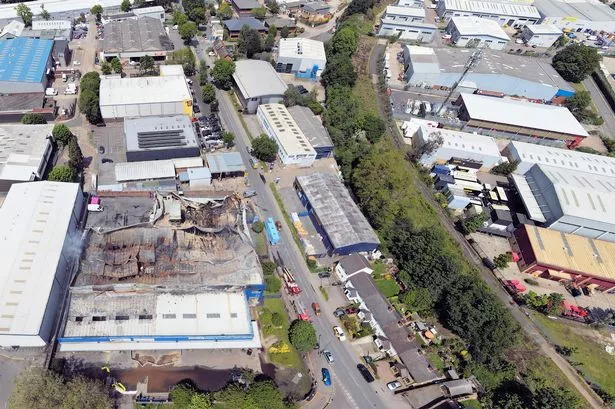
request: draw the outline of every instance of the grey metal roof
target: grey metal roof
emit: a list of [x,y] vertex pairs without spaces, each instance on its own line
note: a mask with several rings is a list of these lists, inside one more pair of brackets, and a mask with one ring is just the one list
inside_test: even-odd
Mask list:
[[467,379],[460,379],[448,381],[443,383],[443,385],[446,389],[451,397],[456,397],[458,396],[472,394],[473,392],[473,386],[471,381]]
[[126,139],[126,151],[135,151],[154,150],[158,149],[198,147],[199,145],[196,133],[192,124],[187,116],[183,115],[163,117],[130,118],[126,118],[124,122],[124,131]]
[[615,10],[611,9],[609,6],[598,1],[592,1],[582,0],[565,2],[557,0],[536,0],[533,5],[546,17],[569,17],[591,21],[611,21],[615,20]]
[[241,60],[235,62],[235,71],[233,77],[238,87],[244,98],[256,98],[269,95],[278,96],[282,96],[289,86],[285,83],[269,62],[256,60]]
[[401,319],[400,315],[389,303],[379,290],[370,274],[362,273],[353,276],[349,278],[350,283],[358,293],[375,320],[380,326],[385,334],[386,338],[391,344],[416,383],[421,383],[435,380],[441,377],[439,374],[431,370],[429,363],[425,357],[417,352],[419,348],[417,341],[413,338],[409,340],[410,331],[405,327],[401,327],[397,324]]
[[230,31],[240,31],[244,25],[249,27],[249,28],[261,31],[266,30],[266,28],[263,22],[253,17],[241,17],[239,18],[226,20],[223,22],[226,28]]
[[304,134],[314,148],[321,147],[333,147],[332,141],[326,129],[323,125],[319,117],[315,116],[309,108],[301,106],[288,107],[288,110],[300,129]]
[[314,210],[330,241],[335,249],[362,243],[369,243],[380,244],[379,240],[365,217],[361,212],[346,188],[337,176],[325,173],[313,173],[309,175],[296,177],[298,182]]
[[103,42],[103,51],[108,53],[150,51],[163,51],[172,49],[172,44],[164,29],[162,22],[158,19],[150,17],[142,17],[137,19],[129,19],[121,21],[112,21],[105,26],[105,36]]
[[289,28],[294,28],[296,27],[296,23],[294,19],[283,18],[279,17],[272,17],[265,20],[265,25],[270,28],[273,24],[277,28],[281,28],[285,26]]
[[211,174],[242,172],[246,169],[239,152],[227,152],[225,153],[217,153],[205,155],[207,164],[208,164]]
[[346,273],[348,275],[355,273],[365,268],[371,268],[371,266],[367,259],[363,256],[355,253],[345,257],[339,262]]
[[233,3],[235,7],[241,10],[250,10],[261,7],[263,6],[257,1],[255,0],[232,0]]
[[316,13],[321,14],[325,14],[329,12],[331,7],[326,3],[321,1],[311,1],[305,4],[304,4],[302,8],[307,11]]

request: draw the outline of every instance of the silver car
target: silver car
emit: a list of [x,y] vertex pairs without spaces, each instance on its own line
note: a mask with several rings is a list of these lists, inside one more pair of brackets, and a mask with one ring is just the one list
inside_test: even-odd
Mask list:
[[323,350],[323,355],[324,355],[326,359],[329,364],[333,364],[334,360],[333,356],[331,352],[327,350],[325,350],[324,352]]

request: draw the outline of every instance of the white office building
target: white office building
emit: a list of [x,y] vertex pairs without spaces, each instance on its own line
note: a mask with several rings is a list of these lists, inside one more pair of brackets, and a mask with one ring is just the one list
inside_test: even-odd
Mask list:
[[496,50],[500,50],[504,49],[510,40],[508,36],[499,24],[493,20],[470,16],[472,17],[453,17],[450,21],[447,27],[447,31],[451,36],[451,42],[460,47],[472,48],[485,47]]
[[298,165],[302,167],[306,167],[311,166],[316,158],[316,152],[291,115],[283,104],[263,104],[258,107],[257,114],[259,122],[269,137],[277,142],[279,149],[278,155],[281,161],[286,165]]
[[534,25],[525,26],[519,38],[525,42],[525,43],[531,46],[542,47],[547,48],[552,46],[562,35],[562,30],[553,24],[538,24]]
[[537,23],[542,18],[536,7],[530,5],[513,3],[481,1],[479,0],[442,0],[438,2],[437,11],[439,16],[448,20],[454,17],[468,17],[473,16],[497,21],[500,26],[509,26],[515,28]]
[[278,72],[295,73],[299,76],[309,78],[313,78],[320,77],[326,66],[326,57],[324,43],[320,41],[304,38],[295,37],[297,38],[284,38],[280,39],[276,61],[276,69]]
[[413,143],[418,148],[430,142],[437,143],[437,147],[431,153],[423,155],[419,162],[425,167],[429,167],[439,163],[445,163],[454,158],[476,161],[483,164],[482,170],[487,170],[503,162],[503,160],[496,142],[493,138],[486,136],[440,128],[435,128],[421,125],[416,137],[413,139]]
[[388,17],[384,16],[381,21],[380,27],[377,35],[383,37],[392,37],[399,36],[399,39],[403,41],[408,41],[431,42],[433,39],[437,31],[437,27],[433,24],[423,22],[414,20],[390,19]]
[[391,21],[405,21],[424,22],[425,18],[425,9],[423,8],[410,7],[396,6],[391,5],[387,7],[383,17],[384,18]]
[[0,319],[0,347],[43,347],[48,343],[53,334],[70,281],[71,276],[77,267],[80,251],[81,236],[79,226],[84,207],[83,195],[79,184],[42,181],[29,183],[20,183],[12,186],[0,210],[0,265],[0,304],[2,308]]

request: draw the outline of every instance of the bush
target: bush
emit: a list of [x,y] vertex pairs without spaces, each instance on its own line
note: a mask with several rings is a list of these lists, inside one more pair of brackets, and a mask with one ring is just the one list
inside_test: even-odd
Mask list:
[[48,181],[69,182],[74,182],[76,178],[76,171],[72,168],[68,166],[64,165],[56,165],[51,171],[48,176]]
[[316,268],[317,268],[317,262],[313,258],[307,257],[306,259],[306,263],[309,269],[312,270]]
[[316,332],[314,326],[310,322],[301,320],[294,320],[289,329],[289,340],[298,352],[307,352],[314,349],[318,345]]
[[274,326],[279,327],[281,327],[284,323],[284,319],[283,315],[278,312],[273,312],[271,318],[271,322]]
[[491,173],[497,175],[507,176],[514,172],[517,169],[519,161],[514,161],[512,162],[504,162],[498,165],[497,165],[491,169]]
[[263,222],[261,221],[257,221],[253,223],[252,226],[253,231],[257,233],[261,233],[264,229],[265,226]]
[[41,114],[27,113],[22,116],[21,121],[22,124],[30,125],[31,124],[47,124],[47,120]]
[[535,280],[530,278],[527,278],[523,280],[528,284],[534,286],[538,286],[539,284],[539,282]]
[[271,275],[275,273],[277,266],[276,262],[271,261],[267,260],[261,262],[262,270],[263,268],[263,272],[267,277],[267,275]]
[[266,134],[261,134],[260,136],[252,140],[252,152],[254,156],[260,160],[267,162],[273,162],[275,159],[278,151],[278,147],[277,143]]
[[69,141],[72,136],[72,134],[69,128],[64,124],[56,124],[52,130],[52,134],[56,141],[60,143],[61,145],[66,146],[67,146]]
[[271,275],[265,277],[266,291],[266,292],[271,293],[278,293],[280,290],[282,285],[281,280],[276,277],[276,276]]
[[508,264],[513,261],[512,253],[508,252],[507,253],[503,253],[495,257],[493,261],[494,261],[495,266],[500,269],[504,269],[504,268],[508,267]]

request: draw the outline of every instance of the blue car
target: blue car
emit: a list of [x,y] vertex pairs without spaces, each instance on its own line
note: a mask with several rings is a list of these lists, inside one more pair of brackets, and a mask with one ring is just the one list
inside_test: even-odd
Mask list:
[[322,368],[322,380],[324,384],[324,385],[329,386],[331,385],[331,376],[329,370],[326,368]]

